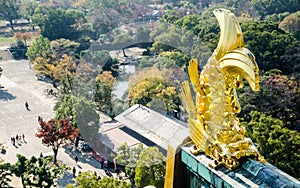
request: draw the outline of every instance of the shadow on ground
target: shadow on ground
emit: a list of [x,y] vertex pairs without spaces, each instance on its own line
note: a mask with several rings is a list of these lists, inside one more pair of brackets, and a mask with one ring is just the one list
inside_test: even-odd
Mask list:
[[12,100],[16,98],[16,97],[11,94],[6,90],[0,90],[0,100],[5,101]]
[[61,179],[60,177],[57,181],[59,186],[57,187],[65,187],[69,184],[73,184],[73,185],[75,184],[75,180],[74,179],[73,174],[69,173],[70,172],[65,171],[61,177]]
[[[74,158],[75,158],[76,154],[78,157],[78,162],[85,163],[86,163],[94,167],[99,169],[101,168],[101,164],[88,154],[89,153],[81,152],[79,151],[74,149],[74,147],[69,146],[65,146],[64,148],[65,150],[65,154],[66,152],[69,156],[75,160]],[[83,170],[84,172],[84,169]]]

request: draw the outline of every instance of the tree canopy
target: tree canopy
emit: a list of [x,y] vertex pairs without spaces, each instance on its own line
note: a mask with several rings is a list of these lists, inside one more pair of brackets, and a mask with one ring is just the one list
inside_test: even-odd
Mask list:
[[158,148],[154,147],[149,147],[142,151],[140,155],[139,159],[137,162],[135,179],[134,179],[137,186],[140,187],[144,187],[148,185],[152,185],[158,188],[163,188],[164,186],[164,179],[166,167],[165,166],[165,158],[161,152],[159,152]]
[[18,154],[17,155],[18,161],[10,167],[10,171],[18,177],[20,176],[23,187],[28,187],[26,186],[35,187],[42,187],[49,188],[56,185],[56,181],[60,176],[62,174],[63,170],[67,169],[65,165],[62,165],[58,166],[50,161],[53,159],[50,157],[45,157],[47,158],[40,157],[38,158],[33,156],[29,159],[28,160],[25,156]]
[[290,130],[285,128],[282,121],[272,117],[260,112],[252,111],[250,114],[252,120],[248,123],[243,123],[243,126],[245,126],[247,131],[247,136],[252,137],[253,142],[258,144],[257,147],[261,154],[265,157],[267,161],[294,177],[300,180],[300,171],[298,167],[300,166],[300,151],[299,147],[300,141],[300,136],[298,132]]
[[[160,78],[151,77],[140,81],[131,87],[128,96],[130,105],[139,104],[152,108],[154,108],[159,111],[163,111],[166,108],[167,112],[171,113],[175,110],[179,110],[179,108],[180,100],[175,87],[169,84],[164,80]],[[161,106],[152,105],[153,106],[150,105],[154,103],[150,103],[155,99],[158,99],[162,102],[160,102]]]
[[101,188],[116,188],[114,187],[123,188],[130,188],[131,186],[129,183],[123,180],[121,180],[121,181],[115,178],[111,177],[106,177],[99,179],[94,173],[90,171],[86,171],[79,174],[76,178],[76,185],[67,184],[66,188],[96,188],[94,187]]
[[14,30],[13,21],[18,19],[20,18],[19,11],[19,7],[18,3],[20,3],[20,1],[18,0],[12,0],[6,1],[8,0],[0,0],[0,9],[1,15],[0,13],[0,18],[4,20],[9,21],[10,25],[12,30]]
[[52,148],[52,149],[54,153],[54,163],[58,162],[57,161],[57,157],[58,149],[63,145],[67,143],[72,144],[79,135],[79,133],[78,129],[74,127],[68,119],[60,119],[56,121],[52,119],[48,121],[39,120],[40,128],[36,134],[36,137],[41,138],[42,138],[42,143],[47,146]]
[[273,69],[280,69],[285,65],[281,63],[280,57],[284,55],[287,50],[291,49],[300,45],[298,40],[291,34],[285,32],[279,28],[277,23],[270,21],[253,21],[249,22],[245,22],[241,24],[241,29],[242,27],[245,42],[245,46],[249,49],[251,49],[252,53],[255,54],[256,60],[258,64],[260,69],[267,71]]
[[39,26],[40,27],[42,36],[47,38],[50,40],[54,40],[62,38],[69,39],[76,39],[80,36],[80,32],[78,30],[78,26],[84,19],[84,15],[82,11],[73,9],[69,9],[65,10],[58,8],[51,8],[51,7],[46,11],[41,11],[43,15],[36,14],[36,15],[33,19],[33,23]]

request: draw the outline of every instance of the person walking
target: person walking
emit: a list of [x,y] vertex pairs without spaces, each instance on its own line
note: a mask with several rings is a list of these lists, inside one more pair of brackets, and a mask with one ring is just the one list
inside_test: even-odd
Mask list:
[[25,108],[29,111],[30,111],[28,102],[25,102]]
[[25,144],[26,140],[25,142],[25,136],[26,135],[22,134],[23,141]]
[[76,165],[78,161],[78,156],[76,154],[75,159]]
[[76,169],[74,165],[72,172],[73,172],[73,177],[75,177],[76,173]]

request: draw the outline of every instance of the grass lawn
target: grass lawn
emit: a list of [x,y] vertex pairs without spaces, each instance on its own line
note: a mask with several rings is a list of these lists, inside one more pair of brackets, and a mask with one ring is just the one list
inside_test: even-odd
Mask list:
[[0,43],[10,43],[15,42],[15,39],[12,37],[4,38],[6,37],[0,37]]

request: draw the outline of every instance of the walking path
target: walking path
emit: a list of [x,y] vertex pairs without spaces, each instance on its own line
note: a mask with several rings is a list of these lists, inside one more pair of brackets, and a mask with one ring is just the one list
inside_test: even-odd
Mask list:
[[[44,119],[49,119],[54,117],[53,109],[55,101],[55,97],[47,95],[45,91],[48,89],[52,88],[52,84],[41,81],[38,81],[33,70],[29,68],[29,62],[26,60],[15,61],[14,59],[9,61],[0,61],[0,65],[3,70],[2,75],[0,78],[0,83],[4,88],[0,89],[0,143],[3,143],[6,150],[6,154],[0,154],[0,157],[6,162],[14,163],[17,161],[16,154],[22,154],[28,158],[32,156],[38,156],[42,153],[51,152],[51,148],[42,145],[41,140],[34,136],[39,128],[38,120],[38,116],[40,116]],[[105,176],[104,170],[100,169],[100,163],[85,153],[79,153],[71,148],[65,148],[60,148],[58,152],[58,160],[62,162],[71,168],[76,167],[78,173],[79,171],[83,172],[88,170],[95,171],[102,177]],[[10,138],[18,134],[24,134],[26,142],[21,142],[15,146],[12,145]],[[70,170],[69,174],[65,174],[59,182],[61,187],[65,187],[67,183],[74,183],[74,179],[70,176],[71,172]],[[17,178],[13,178],[12,186],[17,187],[21,187],[20,180]],[[79,160],[76,165],[74,159],[77,153]],[[29,111],[25,107],[25,102],[28,102],[29,106]],[[108,117],[104,117],[104,119],[108,119]]]

